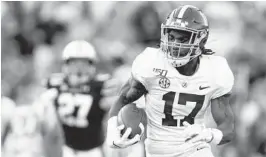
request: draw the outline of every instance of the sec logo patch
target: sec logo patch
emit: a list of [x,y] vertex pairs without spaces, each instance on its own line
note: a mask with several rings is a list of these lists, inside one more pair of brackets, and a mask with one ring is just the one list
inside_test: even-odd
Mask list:
[[163,77],[159,80],[159,84],[161,88],[168,88],[170,85],[170,80],[168,78],[164,77]]

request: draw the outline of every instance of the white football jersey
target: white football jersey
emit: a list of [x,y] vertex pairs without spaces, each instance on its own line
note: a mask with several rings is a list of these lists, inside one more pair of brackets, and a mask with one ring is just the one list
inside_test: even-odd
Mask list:
[[15,107],[12,112],[12,115],[9,120],[10,126],[10,127],[5,143],[3,150],[4,156],[14,157],[21,156],[26,156],[30,157],[37,156],[43,156],[42,135],[41,124],[39,120],[39,118],[33,106],[31,105],[21,105]]
[[[147,139],[150,141],[154,141],[153,144],[158,142],[158,146],[170,146],[169,143],[181,145],[185,143],[185,133],[183,132],[184,128],[182,122],[187,121],[191,124],[199,124],[205,127],[204,122],[204,118],[205,112],[210,103],[211,100],[221,96],[231,91],[234,81],[234,77],[225,58],[219,56],[207,55],[202,55],[200,58],[200,63],[196,73],[191,76],[186,76],[182,75],[169,63],[160,49],[150,48],[148,47],[140,54],[135,59],[132,66],[132,73],[133,77],[144,85],[148,92],[145,96],[145,106],[148,119],[147,130]],[[177,151],[177,149],[173,149],[169,147],[170,151]]]

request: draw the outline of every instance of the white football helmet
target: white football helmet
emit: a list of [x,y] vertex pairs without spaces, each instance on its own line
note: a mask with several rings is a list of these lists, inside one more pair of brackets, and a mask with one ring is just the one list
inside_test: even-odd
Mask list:
[[75,40],[66,45],[66,46],[63,51],[62,57],[63,61],[66,61],[73,58],[77,58],[92,60],[90,61],[97,62],[98,60],[97,56],[94,46],[89,43],[89,42],[82,40]]
[[89,81],[95,77],[96,71],[96,64],[95,64],[98,60],[96,52],[94,47],[89,43],[83,40],[75,40],[66,45],[66,46],[63,51],[62,58],[64,62],[64,64],[62,68],[63,73],[65,73],[67,77],[68,83],[70,86],[75,87],[81,86]]

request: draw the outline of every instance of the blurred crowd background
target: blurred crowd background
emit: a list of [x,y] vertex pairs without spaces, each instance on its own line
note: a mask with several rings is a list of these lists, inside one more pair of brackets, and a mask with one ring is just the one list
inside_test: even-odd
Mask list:
[[235,85],[231,104],[236,117],[236,137],[234,141],[223,147],[213,148],[215,153],[222,157],[246,157],[260,156],[255,152],[265,151],[261,140],[266,138],[265,118],[266,112],[266,19],[266,2],[247,1],[225,2],[183,2],[179,1],[161,2],[147,2],[143,1],[125,2],[108,1],[64,2],[20,1],[22,2],[1,2],[1,91],[2,95],[9,97],[19,104],[30,104],[39,96],[43,89],[42,81],[52,73],[61,71],[61,53],[65,45],[69,42],[76,39],[84,39],[90,42],[95,46],[100,58],[98,72],[112,74],[119,65],[130,66],[134,58],[147,46],[158,47],[160,40],[160,24],[171,10],[182,4],[191,4],[201,8],[208,18],[210,25],[210,34],[207,46],[218,54],[226,57],[235,75]]

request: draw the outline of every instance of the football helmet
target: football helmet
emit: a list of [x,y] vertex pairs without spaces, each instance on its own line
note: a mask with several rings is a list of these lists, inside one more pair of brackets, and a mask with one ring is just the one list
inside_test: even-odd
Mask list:
[[[184,65],[201,54],[201,50],[206,43],[208,37],[209,31],[209,25],[206,17],[201,10],[193,6],[189,5],[184,5],[172,11],[161,25],[161,42],[160,46],[162,51],[164,52],[167,59],[174,67],[179,67]],[[172,30],[178,33],[184,34],[184,33],[188,35],[188,39],[186,43],[182,42],[169,40],[169,31]]]
[[95,62],[98,60],[97,57],[95,49],[91,44],[83,40],[75,40],[77,41],[73,41],[66,45],[66,46],[63,51],[62,59],[65,61],[66,61],[73,58],[74,59],[87,59],[92,61]]
[[66,46],[63,51],[62,58],[64,62],[63,68],[62,69],[65,74],[66,74],[67,78],[68,84],[73,87],[78,87],[84,84],[89,81],[95,76],[96,72],[96,68],[95,63],[98,61],[96,52],[94,47],[89,43],[83,40],[75,40],[77,41],[73,41],[66,45]]

